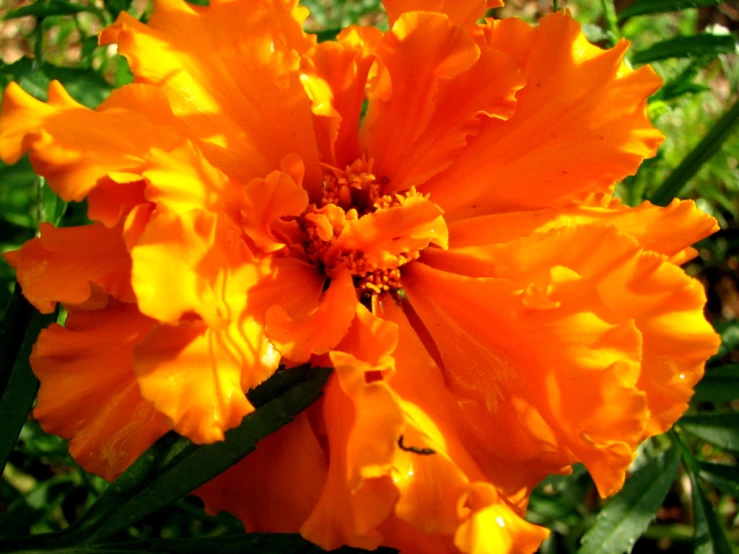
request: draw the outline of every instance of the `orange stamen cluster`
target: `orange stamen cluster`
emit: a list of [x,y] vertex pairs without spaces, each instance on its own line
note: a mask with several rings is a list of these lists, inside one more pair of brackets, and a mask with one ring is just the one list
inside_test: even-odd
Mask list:
[[371,293],[378,294],[385,292],[399,290],[401,287],[400,277],[401,279],[400,267],[411,261],[418,259],[420,256],[420,252],[414,252],[410,254],[400,254],[398,257],[398,267],[394,268],[383,268],[353,272],[358,278],[356,284],[356,288],[361,291],[367,291]]
[[[326,174],[323,194],[321,200],[321,206],[333,204],[346,209],[355,206],[372,207],[381,195],[381,186],[372,172],[372,161],[362,157],[349,164],[344,170],[329,166],[325,167],[330,171]],[[361,212],[371,211],[363,208]]]
[[377,294],[400,289],[400,267],[419,258],[420,252],[401,252],[389,267],[378,267],[360,251],[337,251],[331,248],[346,227],[357,221],[364,215],[400,206],[409,198],[420,195],[413,188],[405,195],[394,195],[382,194],[383,183],[378,181],[372,171],[372,161],[363,157],[356,160],[343,170],[328,166],[320,206],[311,204],[299,220],[306,234],[305,253],[312,263],[322,266],[329,277],[335,277],[341,269],[348,269],[355,278],[355,286],[359,291]]

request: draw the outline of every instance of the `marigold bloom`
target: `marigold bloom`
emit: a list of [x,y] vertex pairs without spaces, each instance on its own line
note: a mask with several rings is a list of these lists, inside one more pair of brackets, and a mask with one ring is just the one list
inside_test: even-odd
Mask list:
[[197,491],[210,511],[230,510],[252,531],[298,532],[323,547],[391,545],[406,552],[534,552],[548,532],[522,520],[529,492],[544,476],[583,462],[604,497],[619,490],[640,440],[668,429],[681,414],[719,340],[703,316],[703,287],[677,267],[695,254],[690,245],[716,230],[716,222],[687,201],[630,208],[611,198],[613,183],[634,172],[663,139],[646,118],[646,99],[661,83],[649,66],[632,71],[623,62],[626,40],[607,52],[589,44],[569,13],[552,14],[535,27],[516,19],[476,23],[487,5],[483,0],[385,0],[392,29],[348,28],[333,42],[318,44],[300,28],[306,12],[289,0],[214,0],[207,9],[176,0],[159,0],[147,26],[125,13],[99,37],[129,59],[136,83],[117,90],[95,111],[81,107],[53,82],[47,104],[33,99],[12,83],[5,92],[0,120],[0,158],[11,164],[28,151],[35,169],[64,200],[87,200],[93,225],[66,230],[43,225],[40,236],[8,256],[29,301],[46,313],[60,301],[70,312],[65,329],[55,324],[41,334],[31,362],[42,383],[35,415],[46,429],[69,438],[72,455],[86,468],[112,480],[165,431],[171,428],[201,444],[218,440],[253,409],[244,394],[284,364],[330,364],[335,370],[321,400],[259,445],[258,450]]

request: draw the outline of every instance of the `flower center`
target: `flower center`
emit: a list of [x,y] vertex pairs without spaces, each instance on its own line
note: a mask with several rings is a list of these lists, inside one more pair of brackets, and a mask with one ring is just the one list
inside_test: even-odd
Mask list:
[[[401,289],[401,267],[419,258],[421,252],[433,239],[433,233],[438,231],[440,219],[444,234],[446,229],[439,211],[430,211],[424,204],[435,206],[413,188],[404,194],[388,195],[383,192],[385,183],[378,181],[372,172],[372,161],[360,158],[342,170],[328,166],[320,205],[311,204],[298,220],[306,238],[303,248],[309,260],[324,269],[328,277],[335,278],[341,271],[349,270],[353,276],[356,289],[368,295]],[[419,228],[419,215],[422,210],[421,219]],[[435,222],[434,230],[429,228]]]

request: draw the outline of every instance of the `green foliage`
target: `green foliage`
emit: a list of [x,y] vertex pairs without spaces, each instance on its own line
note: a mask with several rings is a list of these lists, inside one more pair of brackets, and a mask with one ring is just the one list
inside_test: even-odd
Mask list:
[[623,21],[631,17],[641,15],[678,11],[690,8],[715,6],[720,4],[722,0],[638,0],[618,14],[618,20]]
[[4,16],[3,20],[9,20],[27,16],[33,16],[38,18],[42,18],[59,15],[74,15],[80,13],[93,11],[90,7],[82,4],[74,3],[63,0],[45,0],[36,2],[9,12]]
[[728,138],[739,120],[739,98],[724,115],[715,122],[708,133],[683,160],[652,195],[649,199],[655,204],[665,206],[678,195],[680,191],[697,172],[707,160],[711,158]]
[[618,554],[630,551],[634,543],[644,532],[662,504],[673,482],[678,469],[679,461],[678,449],[674,447],[669,450],[652,458],[630,476],[622,490],[605,504],[599,513],[592,528],[584,536],[578,554]]
[[693,513],[695,529],[693,544],[693,553],[698,554],[732,554],[732,549],[712,503],[708,498],[699,476],[701,465],[694,457],[683,441],[673,431],[671,433],[682,452],[683,461],[691,484]]
[[696,387],[692,402],[712,402],[718,404],[739,400],[739,364],[732,364],[724,366],[718,367],[708,370],[703,378]]
[[735,465],[722,464],[718,464],[707,462],[698,462],[698,473],[700,477],[711,484],[719,490],[732,497],[739,498],[739,467]]
[[[32,348],[41,330],[46,327],[56,319],[56,313],[46,315],[38,313],[33,313],[27,326],[21,345],[16,354],[15,358],[7,358],[0,360],[0,371],[4,377],[4,384],[0,398],[0,419],[3,423],[0,435],[0,467],[4,467],[7,459],[14,445],[33,402],[38,388],[38,381],[32,373],[29,362]],[[20,321],[25,320],[30,307],[8,308]],[[27,302],[18,295],[13,298],[20,303]],[[4,317],[4,325],[14,328],[14,322],[5,323]],[[3,348],[4,352],[11,348]]]
[[721,447],[730,451],[739,452],[739,412],[731,412],[722,413],[714,413],[695,415],[689,415],[682,418],[679,423],[680,427],[705,441]]
[[646,49],[633,53],[631,57],[632,62],[640,65],[671,58],[680,58],[714,56],[726,53],[733,53],[736,48],[735,39],[730,35],[703,34],[694,36],[682,36],[666,40],[653,45]]

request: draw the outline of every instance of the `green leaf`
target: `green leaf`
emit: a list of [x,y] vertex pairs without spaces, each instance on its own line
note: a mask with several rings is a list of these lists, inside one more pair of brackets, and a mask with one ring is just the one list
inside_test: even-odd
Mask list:
[[650,103],[658,100],[665,101],[671,100],[687,94],[696,94],[710,89],[710,87],[692,81],[698,77],[700,70],[710,63],[713,58],[707,57],[693,60],[674,78],[666,82],[660,90],[649,98]]
[[685,468],[691,483],[693,505],[694,535],[693,554],[733,554],[730,545],[712,504],[706,495],[699,477],[702,464],[695,458],[678,433],[673,430],[668,431],[668,435],[680,449]]
[[584,536],[578,554],[618,554],[629,551],[638,537],[644,533],[667,495],[677,472],[679,461],[678,448],[673,448],[651,459],[628,478],[623,489],[606,503],[598,515],[594,525]]
[[739,499],[739,468],[735,465],[718,464],[706,462],[699,462],[699,473],[701,477],[725,493]]
[[95,11],[85,5],[72,3],[65,0],[45,0],[43,1],[38,1],[9,12],[2,19],[7,20],[28,16],[33,16],[39,18],[58,15],[72,15],[83,12]]
[[48,222],[55,226],[58,226],[67,208],[67,203],[62,200],[47,184],[44,178],[39,178],[41,188],[40,201],[41,213],[39,218],[43,221]]
[[46,101],[49,79],[34,62],[34,58],[24,57],[11,64],[5,64],[0,61],[0,81],[4,89],[11,81],[16,81],[25,91],[39,100]]
[[21,293],[20,286],[16,283],[10,302],[0,323],[0,398],[2,398],[4,391],[12,372],[13,366],[20,350],[29,323],[33,314],[33,308]]
[[660,42],[646,49],[634,53],[631,57],[631,62],[635,64],[640,65],[671,58],[714,56],[724,53],[732,53],[737,49],[734,37],[730,35],[723,35],[703,34],[692,36],[681,36]]
[[725,413],[716,413],[686,416],[679,420],[678,424],[681,428],[702,439],[708,442],[721,447],[727,450],[739,452],[739,412],[729,412]]
[[730,135],[739,118],[739,100],[735,100],[732,106],[714,124],[705,136],[683,160],[652,195],[649,199],[654,205],[665,206],[674,198],[678,196],[689,180],[694,176],[704,163],[708,161],[719,149],[723,143]]
[[[322,388],[330,373],[330,369],[316,368],[296,368],[279,372],[248,396],[257,409],[243,420],[240,426],[225,433],[226,441],[198,447],[185,438],[171,433],[160,439],[111,485],[83,519],[68,534],[76,543],[80,536],[89,538],[90,543],[98,542],[186,495],[237,462],[256,448],[257,442],[286,424],[321,395]],[[268,399],[265,390],[270,390],[279,393],[275,398]]]
[[613,0],[601,0],[601,4],[603,11],[603,16],[606,23],[607,31],[611,46],[614,46],[621,36],[620,30],[618,26],[615,7]]
[[44,63],[39,66],[35,64],[33,59],[25,57],[11,64],[0,64],[0,82],[4,88],[11,81],[16,81],[27,92],[39,100],[46,101],[48,86],[51,80],[58,80],[75,100],[90,108],[95,108],[109,95],[113,88],[100,73],[92,69],[85,69],[61,67],[48,63]]
[[29,362],[31,351],[41,330],[56,320],[56,312],[49,314],[42,314],[34,312],[26,329],[22,344],[14,360],[8,359],[0,359],[0,365],[4,373],[12,365],[0,402],[0,420],[2,424],[0,428],[0,470],[5,467],[6,461],[16,442],[21,429],[31,408],[38,386],[38,381],[32,372]]
[[709,363],[722,358],[733,352],[739,348],[739,319],[727,320],[729,321],[717,322],[715,325],[715,330],[721,335],[721,345],[716,355],[709,359]]
[[695,531],[693,547],[693,554],[732,554],[732,550],[722,526],[717,516],[713,505],[706,495],[698,476],[696,460],[683,444],[683,457],[692,488],[693,512]]
[[622,11],[618,16],[619,22],[634,16],[657,13],[661,13],[684,10],[690,8],[716,6],[720,4],[723,0],[638,0]]
[[719,521],[713,505],[707,497],[699,481],[690,473],[691,477],[694,519],[695,523],[695,535],[693,549],[693,554],[734,554],[729,543],[723,528]]
[[100,73],[92,69],[84,69],[61,67],[46,63],[41,67],[43,72],[49,79],[61,81],[68,93],[77,101],[89,108],[96,108],[112,92],[113,88]]
[[695,393],[692,399],[693,402],[703,402],[708,401],[716,403],[725,403],[739,399],[739,364],[732,364],[707,370],[703,378],[695,387]]

